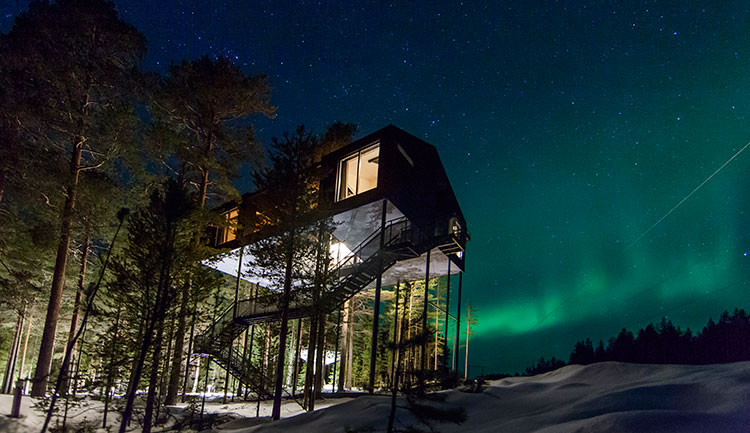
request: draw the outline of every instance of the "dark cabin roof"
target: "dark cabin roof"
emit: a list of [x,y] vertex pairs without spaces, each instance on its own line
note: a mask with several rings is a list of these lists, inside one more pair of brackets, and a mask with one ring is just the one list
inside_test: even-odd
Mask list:
[[[434,146],[391,124],[351,143],[323,157],[322,162],[324,173],[321,183],[321,205],[331,207],[332,214],[385,198],[389,199],[407,216],[416,221],[423,221],[444,214],[455,214],[465,224],[465,219],[437,151]],[[348,155],[377,142],[381,145],[380,164],[377,188],[345,200],[335,201],[335,185],[339,162]]]
[[[334,215],[366,204],[385,199],[389,200],[411,220],[418,224],[429,224],[437,218],[449,215],[456,216],[461,222],[465,231],[468,231],[465,219],[437,151],[434,146],[393,125],[389,125],[323,156],[320,163],[321,179],[319,205],[323,215]],[[377,188],[337,202],[335,195],[339,162],[347,156],[376,143],[380,143],[380,151],[378,175]],[[255,219],[256,211],[270,210],[273,206],[271,197],[262,190],[243,194],[240,209],[240,221],[246,225]],[[222,212],[237,206],[237,202],[233,201],[216,208]],[[233,241],[226,246],[233,246],[237,241]]]

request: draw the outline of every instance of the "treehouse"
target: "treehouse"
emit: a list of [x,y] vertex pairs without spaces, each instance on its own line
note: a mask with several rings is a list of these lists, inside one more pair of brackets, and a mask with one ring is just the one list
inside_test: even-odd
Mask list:
[[[468,235],[466,222],[435,147],[391,125],[319,157],[319,189],[318,207],[321,217],[333,220],[329,241],[331,257],[328,266],[333,278],[316,306],[307,298],[293,298],[290,304],[289,319],[305,318],[322,305],[330,312],[340,309],[347,300],[363,290],[375,289],[375,302],[378,306],[381,288],[405,281],[416,281],[463,272]],[[240,353],[231,345],[248,326],[281,319],[277,292],[282,289],[250,269],[255,261],[243,246],[258,240],[259,227],[266,223],[269,210],[273,208],[273,198],[261,191],[243,196],[242,204],[228,203],[219,209],[226,223],[210,234],[216,246],[230,251],[206,263],[218,270],[269,289],[271,294],[261,298],[239,299],[218,318],[196,341],[196,351],[210,354],[217,363],[242,380],[248,373],[243,370]],[[375,308],[372,335],[377,335],[379,308]],[[425,299],[425,312],[427,308],[428,295]]]

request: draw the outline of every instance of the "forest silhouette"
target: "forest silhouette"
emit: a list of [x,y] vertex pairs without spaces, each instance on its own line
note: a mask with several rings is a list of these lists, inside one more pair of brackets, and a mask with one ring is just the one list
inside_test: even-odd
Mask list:
[[681,364],[696,365],[729,363],[750,360],[750,316],[742,309],[735,309],[732,314],[725,310],[716,323],[711,317],[706,325],[699,333],[695,334],[689,329],[683,330],[665,316],[657,326],[652,323],[634,333],[624,328],[614,337],[609,338],[606,345],[601,339],[595,348],[590,338],[575,343],[568,362],[553,357],[549,359],[542,358],[534,365],[525,368],[524,375],[533,375],[545,373],[569,364],[585,365],[609,361],[648,364]]

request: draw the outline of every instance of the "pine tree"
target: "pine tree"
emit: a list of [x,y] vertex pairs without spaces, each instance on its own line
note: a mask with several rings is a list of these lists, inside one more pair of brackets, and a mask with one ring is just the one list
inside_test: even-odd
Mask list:
[[[199,210],[205,210],[207,201],[235,199],[240,196],[230,182],[239,175],[239,167],[246,163],[257,164],[261,150],[255,139],[252,127],[247,126],[247,119],[259,114],[271,117],[275,110],[270,101],[270,87],[265,76],[249,76],[225,57],[214,59],[205,56],[199,59],[170,65],[168,77],[152,91],[150,107],[156,122],[150,133],[151,150],[156,158],[169,172],[187,180],[198,193],[194,195]],[[200,294],[189,292],[195,285],[190,282],[181,289],[180,310],[166,402],[174,405],[179,386],[185,334],[191,296],[200,300]],[[196,227],[200,230],[210,221],[206,218],[197,222]]]
[[[270,154],[271,166],[267,169],[257,171],[254,176],[257,187],[273,198],[273,208],[265,215],[270,219],[265,238],[249,247],[255,262],[255,268],[263,270],[264,277],[276,283],[283,290],[279,306],[281,313],[281,326],[279,348],[279,357],[283,360],[286,353],[286,341],[288,329],[288,311],[292,296],[292,286],[295,280],[314,285],[320,289],[320,271],[323,265],[323,257],[327,258],[327,252],[323,247],[324,238],[329,231],[325,225],[315,224],[320,218],[316,211],[318,189],[314,153],[319,144],[317,137],[300,126],[293,135],[286,133],[281,140],[274,138]],[[272,417],[279,420],[282,388],[283,362],[279,362],[277,373]],[[310,262],[314,264],[311,275]]]
[[18,16],[6,40],[9,53],[10,73],[17,78],[18,91],[24,98],[17,113],[20,128],[48,153],[48,159],[53,161],[67,159],[67,172],[63,178],[64,202],[60,215],[59,238],[50,297],[31,395],[40,396],[45,393],[50,368],[56,328],[62,296],[74,208],[77,202],[79,178],[82,171],[101,169],[124,149],[120,137],[112,136],[109,129],[102,127],[104,122],[111,123],[114,117],[132,112],[130,102],[133,68],[145,52],[145,39],[131,26],[120,20],[113,4],[102,0],[60,0],[54,3],[35,1],[30,4],[28,11]]
[[[133,368],[120,430],[124,432],[132,414],[134,399],[147,357],[150,352],[157,361],[161,350],[159,334],[175,296],[174,282],[185,270],[183,264],[191,258],[191,236],[185,235],[192,229],[187,219],[190,210],[184,187],[175,181],[168,181],[165,190],[153,193],[149,205],[138,212],[130,219],[128,226],[128,241],[124,251],[112,264],[117,284],[112,286],[112,296],[117,297],[122,304],[135,303],[131,311],[139,315],[134,321],[141,323],[143,331],[138,340],[140,344]],[[147,408],[153,405],[153,394],[156,383],[150,382]],[[144,419],[144,430],[150,430],[150,418]],[[158,369],[158,362],[151,366]]]
[[553,357],[546,361],[544,357],[541,357],[537,363],[533,366],[527,367],[525,370],[525,375],[529,376],[541,374],[552,371],[556,370],[566,365],[566,363]]
[[[393,351],[394,364],[392,368],[391,402],[386,431],[389,433],[398,431],[417,432],[424,431],[414,425],[406,426],[405,430],[396,429],[396,420],[397,408],[402,407],[410,411],[413,416],[421,423],[428,427],[430,431],[436,431],[433,425],[436,422],[448,422],[459,424],[466,420],[466,412],[464,408],[445,404],[445,394],[437,393],[427,393],[424,380],[417,381],[414,387],[410,381],[400,386],[403,373],[402,366],[404,353],[411,349],[417,350],[431,338],[431,332],[424,330],[410,338],[406,337],[406,331],[409,327],[409,316],[407,310],[407,304],[415,287],[413,283],[408,282],[396,285],[396,293],[394,307],[394,321],[399,323],[393,327],[393,338],[389,348]],[[399,390],[405,395],[406,404],[402,406],[397,405],[397,397]],[[404,295],[399,294],[402,286],[404,290]]]
[[211,197],[220,201],[238,197],[231,181],[237,177],[239,167],[245,162],[256,162],[260,156],[260,149],[255,139],[252,127],[247,125],[247,120],[258,114],[272,117],[275,109],[270,102],[270,87],[265,76],[249,76],[225,57],[211,58],[204,56],[199,59],[170,65],[168,77],[151,93],[151,111],[157,121],[153,139],[157,155],[171,155],[174,159],[160,160],[173,173],[177,173],[189,182],[190,186],[197,189],[196,199],[201,210]]
[[575,344],[574,349],[571,353],[569,359],[569,364],[574,364],[587,365],[595,362],[595,354],[592,341],[588,338],[584,341],[580,341]]
[[478,325],[478,318],[475,309],[471,304],[467,305],[466,332],[466,337],[465,348],[466,352],[465,359],[465,367],[464,378],[467,379],[468,377],[469,363],[469,341],[474,332],[472,327]]

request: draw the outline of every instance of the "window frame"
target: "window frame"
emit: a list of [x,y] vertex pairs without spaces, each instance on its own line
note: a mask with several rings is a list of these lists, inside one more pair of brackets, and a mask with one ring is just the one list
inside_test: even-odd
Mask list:
[[[226,223],[226,227],[220,227],[218,232],[217,241],[217,245],[221,245],[235,240],[238,238],[239,218],[240,211],[238,206],[222,213],[222,217]],[[230,233],[231,232],[233,237],[229,240]]]
[[[335,202],[343,201],[354,197],[377,188],[379,184],[381,148],[381,142],[378,140],[351,153],[339,159],[337,163],[337,169],[335,195]],[[369,189],[359,192],[362,167],[362,155],[376,148],[378,149],[378,159],[375,186]],[[355,157],[357,161],[356,166],[356,176],[355,191],[353,195],[346,197],[342,197],[342,190],[344,186],[344,182],[343,175],[345,174],[344,165]]]

